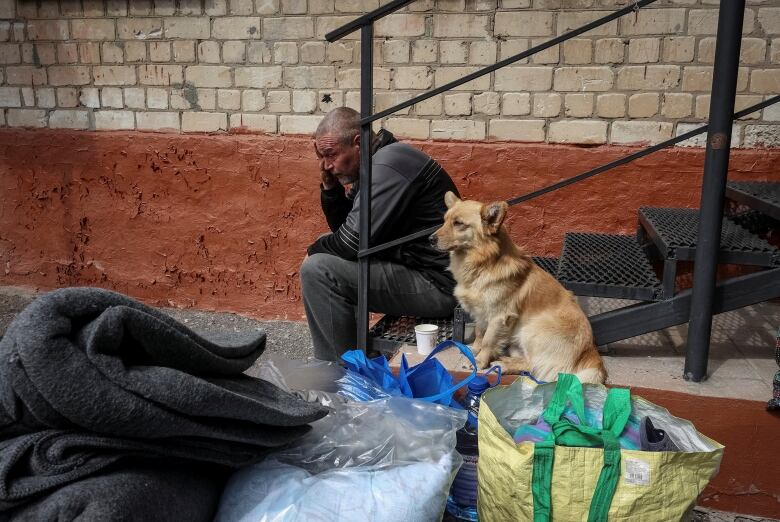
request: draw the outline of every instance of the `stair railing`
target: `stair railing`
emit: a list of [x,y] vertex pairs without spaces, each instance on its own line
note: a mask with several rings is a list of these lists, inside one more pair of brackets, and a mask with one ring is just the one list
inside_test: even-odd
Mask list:
[[[703,230],[708,242],[705,255],[697,246],[696,264],[716,265],[720,234],[720,225],[732,121],[780,101],[778,95],[734,114],[734,97],[742,22],[745,0],[734,0],[721,3],[716,41],[716,54],[710,110],[710,123],[622,158],[532,192],[507,200],[513,206],[610,170],[708,131],[705,173],[707,216],[701,215],[699,234]],[[358,316],[357,347],[366,350],[369,346],[369,306],[370,256],[380,252],[431,234],[440,227],[434,226],[379,245],[371,246],[370,236],[371,224],[371,123],[380,119],[542,51],[640,9],[657,0],[641,0],[527,50],[440,86],[373,115],[373,23],[409,4],[415,0],[394,0],[326,34],[326,41],[334,42],[357,30],[361,30],[361,94],[360,99],[361,133],[359,195],[364,204],[360,207],[358,266]],[[709,286],[709,290],[700,291],[697,298],[695,286],[691,309],[692,322],[695,308],[699,317],[696,322],[698,330],[706,335],[705,346],[689,344],[684,378],[698,381],[706,376],[706,363],[712,316],[712,297],[715,287],[714,268],[705,265],[698,276],[694,272],[694,285]],[[705,191],[703,186],[702,209],[705,204]],[[715,83],[724,80],[726,86]],[[719,203],[713,203],[720,193]],[[689,357],[693,368],[689,370]],[[736,62],[733,47],[736,47]]]

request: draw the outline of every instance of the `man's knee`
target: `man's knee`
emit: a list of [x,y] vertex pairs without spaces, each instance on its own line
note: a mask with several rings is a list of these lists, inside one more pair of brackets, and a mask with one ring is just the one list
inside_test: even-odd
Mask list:
[[300,277],[302,286],[305,286],[332,279],[337,271],[337,263],[341,260],[337,257],[329,254],[319,253],[307,256],[300,268]]

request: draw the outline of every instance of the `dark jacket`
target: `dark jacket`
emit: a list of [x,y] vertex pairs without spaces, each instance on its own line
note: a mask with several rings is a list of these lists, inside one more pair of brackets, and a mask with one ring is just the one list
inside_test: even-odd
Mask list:
[[[377,147],[372,157],[371,224],[371,245],[378,245],[442,223],[445,210],[444,195],[448,190],[458,194],[457,188],[447,173],[438,163],[423,152],[409,145],[397,142],[390,132],[381,130],[377,136]],[[332,233],[318,239],[308,249],[309,254],[328,253],[350,260],[356,260],[359,247],[359,218],[360,200],[357,182],[347,194],[341,185],[321,192],[322,209]],[[451,293],[456,284],[448,271],[449,257],[447,253],[438,251],[430,245],[427,236],[376,254],[379,259],[402,264],[419,271],[442,291]]]

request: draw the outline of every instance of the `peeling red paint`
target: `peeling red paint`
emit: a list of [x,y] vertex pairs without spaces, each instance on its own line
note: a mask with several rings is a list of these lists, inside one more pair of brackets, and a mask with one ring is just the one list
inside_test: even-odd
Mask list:
[[[45,289],[70,285],[95,285],[114,289],[154,304],[234,311],[265,319],[280,318],[299,320],[303,317],[297,271],[307,245],[327,228],[319,210],[318,175],[309,138],[253,135],[196,135],[1,129],[0,138],[0,283]],[[514,239],[535,255],[558,255],[565,231],[634,232],[637,209],[641,205],[697,207],[704,158],[702,149],[675,149],[655,154],[586,181],[512,208],[507,222]],[[637,150],[625,147],[583,147],[521,144],[440,142],[416,142],[444,165],[466,197],[483,200],[507,199],[540,188]],[[776,179],[780,150],[735,150],[731,162],[732,179]]]

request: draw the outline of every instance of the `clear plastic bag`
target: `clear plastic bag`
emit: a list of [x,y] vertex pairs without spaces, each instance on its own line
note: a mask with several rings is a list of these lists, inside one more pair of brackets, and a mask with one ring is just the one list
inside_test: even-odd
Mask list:
[[216,518],[217,522],[275,522],[332,521],[357,522],[424,521],[439,520],[442,516],[451,482],[461,463],[461,458],[455,450],[455,433],[465,422],[467,413],[436,404],[398,397],[369,401],[336,403],[333,413],[313,424],[312,431],[292,447],[275,453],[262,463],[242,469],[232,476],[225,489]]

